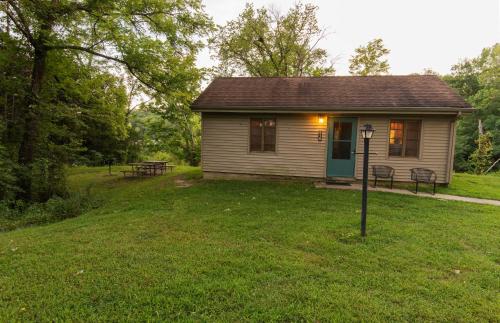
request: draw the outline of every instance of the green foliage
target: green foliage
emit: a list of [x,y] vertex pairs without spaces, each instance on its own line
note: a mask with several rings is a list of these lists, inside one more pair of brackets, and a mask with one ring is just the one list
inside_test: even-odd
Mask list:
[[145,84],[165,94],[175,95],[175,93],[198,81],[198,71],[194,66],[195,54],[203,45],[197,36],[204,35],[211,27],[211,21],[203,11],[201,2],[197,0],[168,1],[156,0],[148,1],[116,0],[52,1],[36,2],[17,0],[5,2],[0,8],[16,23],[10,27],[35,48],[50,51],[64,51],[70,54],[81,55],[81,59],[89,59],[120,64]]
[[40,1],[9,0],[0,2],[0,82],[2,121],[8,124],[2,134],[3,160],[10,160],[14,165],[19,199],[42,202],[55,195],[66,196],[63,163],[98,164],[111,160],[124,162],[139,154],[130,154],[128,124],[130,101],[126,80],[118,75],[130,74],[142,84],[143,95],[160,95],[166,102],[183,100],[187,92],[196,92],[202,72],[195,67],[195,57],[202,46],[201,37],[211,30],[212,23],[205,13],[199,0],[165,1],[161,0],[145,1],[126,0]]
[[500,44],[495,44],[494,46],[484,49],[479,57],[471,59],[467,59],[453,66],[451,75],[444,76],[444,80],[458,91],[475,109],[473,114],[462,117],[459,121],[457,129],[455,160],[455,169],[460,170],[473,170],[474,166],[470,164],[470,156],[477,148],[477,140],[479,136],[479,125],[480,119],[483,132],[489,132],[492,140],[492,154],[494,159],[500,158]]
[[19,200],[13,206],[11,202],[0,201],[0,231],[7,231],[22,227],[50,223],[78,216],[91,209],[98,207],[103,202],[96,197],[90,195],[90,189],[83,193],[75,192],[64,198],[55,196],[42,203],[36,203],[26,204]]
[[[21,99],[27,94],[19,90],[29,88],[30,78],[21,78],[30,67],[29,60],[17,59],[17,65],[11,66],[10,61],[15,57],[22,58],[21,53],[10,53],[9,48],[16,48],[10,38],[10,45],[6,46],[4,51],[0,51],[0,57],[5,57],[0,62],[7,72],[12,68],[12,77],[5,79],[0,78],[0,85],[5,91],[5,100],[0,100],[2,126],[3,160],[8,160],[8,166],[16,172],[2,172],[11,179],[15,176],[14,186],[10,185],[8,191],[9,198],[14,198],[17,193],[22,192],[18,187],[17,183],[30,179],[31,201],[45,201],[54,195],[66,197],[65,179],[63,164],[87,157],[97,150],[99,154],[107,154],[119,150],[119,145],[126,137],[125,118],[126,102],[126,91],[119,78],[109,73],[102,72],[94,66],[86,64],[79,64],[74,57],[52,53],[47,60],[48,71],[46,83],[47,87],[38,106],[39,125],[38,130],[38,148],[33,162],[29,165],[18,165],[18,152],[22,146],[23,134],[26,129],[23,115],[27,113],[25,100]],[[3,39],[8,39],[6,34]]]
[[152,152],[147,155],[146,154],[145,160],[155,160],[168,161],[177,165],[182,165],[183,161],[184,160],[179,160],[177,157],[170,153],[165,151],[154,151],[156,152]]
[[319,27],[316,16],[318,9],[315,5],[298,3],[284,15],[275,10],[263,8],[255,9],[252,4],[248,4],[238,18],[229,22],[223,26],[219,26],[218,32],[211,40],[220,64],[218,68],[218,73],[224,75],[242,74],[254,76],[313,76],[330,75],[334,73],[333,66],[325,66],[328,55],[325,50],[317,47],[318,42],[325,37],[325,31]]
[[478,139],[476,143],[477,143],[477,149],[471,154],[470,159],[470,163],[473,169],[476,174],[481,174],[485,172],[491,165],[493,161],[492,156],[492,150],[493,152],[491,136],[489,133],[485,134],[480,134]]
[[18,158],[19,142],[21,141],[24,128],[23,117],[24,108],[26,103],[24,99],[29,90],[29,79],[30,67],[28,53],[28,49],[19,41],[11,37],[0,28],[0,200],[10,200],[15,199],[16,195],[22,192],[18,184],[18,175],[22,172],[17,162]]
[[12,200],[20,189],[16,184],[17,180],[15,174],[16,166],[14,162],[9,157],[5,147],[0,143],[0,201],[5,200]]
[[135,133],[134,137],[138,139],[135,143],[131,141],[131,147],[142,147],[142,156],[149,160],[154,154],[162,152],[170,154],[175,158],[168,158],[168,160],[177,161],[185,161],[191,165],[198,165],[201,158],[201,121],[199,115],[191,112],[187,103],[181,104],[179,103],[174,107],[168,102],[159,97],[148,105],[146,110],[141,110],[132,114],[131,119],[131,130]]
[[389,65],[387,60],[382,58],[390,53],[390,50],[385,48],[382,39],[378,38],[371,41],[365,46],[361,46],[355,49],[355,55],[353,55],[349,61],[350,62],[349,69],[350,74],[361,76],[376,75],[387,74],[389,71]]
[[66,197],[68,194],[65,183],[65,176],[63,166],[63,164],[59,163],[52,159],[38,158],[31,164],[29,171],[31,171],[23,176],[30,176],[33,180],[31,181],[32,197],[33,201],[45,201],[54,196]]
[[[201,160],[201,119],[199,115],[191,112],[187,103],[182,107],[177,107],[177,109],[164,109],[165,113],[162,113],[162,117],[167,122],[166,135],[168,138],[169,151],[176,156],[179,160],[183,160],[192,166],[197,166]],[[160,103],[159,106],[155,106],[156,109],[164,107],[164,103]]]
[[130,136],[128,141],[129,145],[129,154],[134,155],[136,159],[141,160],[145,159],[157,152],[164,152],[168,150],[167,139],[167,134],[164,130],[167,126],[165,121],[158,115],[146,110],[141,109],[131,113],[129,117],[130,127],[129,132]]

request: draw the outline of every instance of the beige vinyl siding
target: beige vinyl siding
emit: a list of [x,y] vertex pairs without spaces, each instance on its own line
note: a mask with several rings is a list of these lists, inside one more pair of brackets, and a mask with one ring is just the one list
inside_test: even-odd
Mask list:
[[[276,118],[276,152],[249,152],[249,123],[250,117],[258,117],[260,115],[240,114],[202,113],[202,169],[206,172],[215,172],[249,174],[313,177],[321,178],[325,176],[327,134],[326,133],[326,119],[324,125],[318,125],[317,114],[283,115],[268,115]],[[317,138],[319,129],[323,131],[323,141],[319,142]]]
[[[326,173],[326,147],[328,138],[326,124],[318,125],[317,114],[268,114],[262,115],[256,114],[202,113],[202,169],[206,172],[271,175],[324,178]],[[358,127],[370,122],[376,130],[374,137],[371,141],[371,148],[370,165],[377,164],[388,165],[396,169],[395,181],[410,181],[410,169],[416,167],[430,168],[436,172],[438,183],[449,183],[451,174],[453,151],[454,118],[434,116],[359,116]],[[389,124],[391,119],[407,119],[409,118],[422,120],[419,158],[388,157]],[[268,116],[276,118],[276,152],[249,152],[249,127],[250,117],[262,117]],[[355,178],[362,179],[362,155],[358,154],[356,158]],[[358,153],[363,151],[363,142],[358,129],[358,141],[356,147]],[[318,143],[317,136],[320,129],[323,133],[323,140]]]
[[[450,145],[453,145],[453,135],[454,119],[443,117],[435,117],[427,116],[423,118],[407,116],[389,117],[391,116],[377,117],[368,116],[359,118],[359,126],[369,123],[376,129],[374,136],[370,143],[370,153],[377,153],[370,156],[370,165],[378,164],[392,166],[395,170],[395,181],[410,181],[410,168],[421,167],[432,169],[436,172],[438,183],[445,183],[449,182],[449,173],[450,163],[449,158],[453,158],[450,154]],[[422,120],[419,158],[401,157],[388,157],[388,151],[389,125],[391,119],[407,119],[409,118]],[[357,155],[356,166],[356,179],[362,179],[362,155]],[[363,141],[358,135],[357,152],[363,152]]]

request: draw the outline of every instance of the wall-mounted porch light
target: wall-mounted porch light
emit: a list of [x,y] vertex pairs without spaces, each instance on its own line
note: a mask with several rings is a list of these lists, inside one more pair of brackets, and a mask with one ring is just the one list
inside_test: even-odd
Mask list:
[[[319,125],[323,125],[325,122],[325,116],[322,114],[318,114],[318,123]],[[323,139],[323,132],[321,128],[318,132],[318,137],[317,135],[318,142],[321,142]]]

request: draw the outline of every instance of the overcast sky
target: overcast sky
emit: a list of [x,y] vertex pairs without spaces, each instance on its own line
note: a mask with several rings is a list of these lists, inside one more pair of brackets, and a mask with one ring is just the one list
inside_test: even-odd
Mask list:
[[[313,3],[319,7],[318,18],[320,26],[328,28],[330,36],[321,43],[321,47],[327,50],[331,59],[336,58],[335,67],[338,75],[348,75],[348,60],[353,53],[355,48],[375,38],[382,38],[386,46],[391,52],[388,57],[391,74],[407,74],[421,71],[425,68],[430,68],[442,74],[448,73],[451,66],[461,59],[474,57],[480,54],[482,48],[490,46],[500,41],[500,0],[323,0],[310,0],[303,3]],[[244,7],[247,0],[203,0],[207,14],[212,16],[217,24],[222,24],[237,17]],[[297,1],[291,0],[253,0],[255,7],[272,6],[285,12]],[[199,66],[210,67],[216,63],[211,60],[208,50],[203,50],[198,59]]]

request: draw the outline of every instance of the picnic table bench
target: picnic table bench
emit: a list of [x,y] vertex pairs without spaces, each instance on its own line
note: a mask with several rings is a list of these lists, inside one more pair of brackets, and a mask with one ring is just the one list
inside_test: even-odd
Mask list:
[[163,175],[166,171],[170,170],[172,172],[176,165],[168,164],[168,161],[143,161],[145,162],[134,163],[130,163],[131,170],[125,170],[121,171],[125,177],[130,176],[136,177],[141,176],[152,176]]

